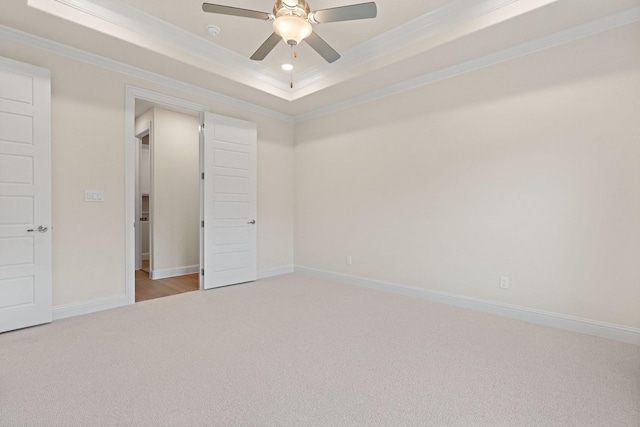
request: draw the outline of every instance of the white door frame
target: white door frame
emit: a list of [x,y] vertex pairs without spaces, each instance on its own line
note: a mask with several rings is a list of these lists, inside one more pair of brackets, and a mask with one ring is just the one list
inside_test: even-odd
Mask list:
[[125,294],[128,304],[135,304],[135,296],[136,232],[135,228],[136,222],[136,187],[137,139],[135,135],[135,99],[144,100],[170,108],[182,110],[187,113],[198,113],[200,118],[200,124],[204,119],[204,112],[210,112],[210,107],[133,86],[127,85],[126,90],[125,125],[125,208],[126,212],[125,221],[126,244],[125,249],[125,267],[126,281]]

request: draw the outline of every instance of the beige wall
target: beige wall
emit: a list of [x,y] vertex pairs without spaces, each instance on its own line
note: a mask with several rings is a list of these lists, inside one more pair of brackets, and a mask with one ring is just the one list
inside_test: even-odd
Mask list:
[[[52,139],[53,289],[54,307],[79,304],[98,299],[124,295],[125,291],[125,88],[127,84],[210,106],[213,112],[258,123],[258,221],[258,271],[293,265],[293,125],[240,108],[187,94],[51,53],[4,40],[0,44],[0,55],[50,69],[52,73]],[[85,189],[101,189],[105,191],[105,203],[87,203],[83,202]]]
[[[636,116],[640,108],[640,27],[636,24],[367,104],[295,125],[295,176],[294,171],[294,126],[260,114],[188,94],[9,41],[0,44],[0,55],[52,69],[53,255],[54,306],[77,304],[125,293],[125,208],[124,125],[125,85],[129,84],[210,106],[214,112],[258,123],[258,271],[293,264],[294,187],[295,181],[295,262],[299,265],[546,310],[640,328],[640,296],[640,167],[640,122]],[[105,203],[83,203],[84,189],[104,189]],[[498,288],[499,275],[511,277],[511,288],[506,291]],[[353,256],[353,266],[345,265],[346,255]]]
[[200,206],[199,179],[199,117],[170,111],[160,108],[154,108],[152,156],[153,160],[152,175],[151,213],[152,245],[152,270],[156,273],[160,271],[182,268],[199,265]]
[[[640,95],[640,26],[633,25],[296,125],[296,202],[295,257],[296,265],[462,295],[640,328]],[[499,289],[500,276],[510,276],[510,290]],[[345,256],[353,256],[353,265],[346,265]]]

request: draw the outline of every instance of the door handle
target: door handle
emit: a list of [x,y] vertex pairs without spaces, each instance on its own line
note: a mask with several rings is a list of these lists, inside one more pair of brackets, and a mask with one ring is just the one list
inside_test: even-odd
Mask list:
[[27,232],[32,232],[37,231],[41,233],[47,232],[49,227],[40,225],[37,229],[28,229]]
[[254,220],[252,220],[247,223],[249,224],[254,224],[257,222]]

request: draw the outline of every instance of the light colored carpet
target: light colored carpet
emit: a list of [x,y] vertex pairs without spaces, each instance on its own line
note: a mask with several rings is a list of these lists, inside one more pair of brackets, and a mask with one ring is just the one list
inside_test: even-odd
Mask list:
[[153,300],[118,309],[57,321],[51,324],[0,335],[0,426],[83,426],[123,425],[140,426],[260,426],[378,426],[640,426],[640,347],[411,298],[295,274],[291,274],[247,284]]

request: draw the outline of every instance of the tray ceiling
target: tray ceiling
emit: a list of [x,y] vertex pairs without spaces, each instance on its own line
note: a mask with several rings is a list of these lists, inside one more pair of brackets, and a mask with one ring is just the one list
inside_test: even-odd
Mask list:
[[[262,61],[253,61],[248,58],[273,31],[270,22],[244,18],[204,13],[201,1],[191,0],[160,2],[156,0],[27,0],[4,0],[12,4],[0,19],[0,24],[142,68],[185,81],[292,116],[302,115],[352,100],[365,99],[367,95],[410,86],[446,70],[453,75],[456,67],[503,52],[521,47],[562,33],[568,42],[573,37],[570,30],[594,23],[582,36],[597,32],[601,21],[616,15],[621,23],[611,23],[606,29],[638,20],[640,0],[407,0],[403,1],[377,0],[378,18],[316,25],[313,29],[343,56],[330,65],[303,42],[298,48],[298,57],[292,61],[290,49],[283,41]],[[266,0],[248,0],[229,2],[214,2],[271,13],[273,2]],[[319,0],[308,0],[312,10],[341,6],[360,2]],[[280,69],[284,62],[294,63],[293,89],[289,88],[290,74]],[[216,25],[222,31],[215,38],[207,33],[207,25]],[[553,44],[539,43],[543,48]]]

